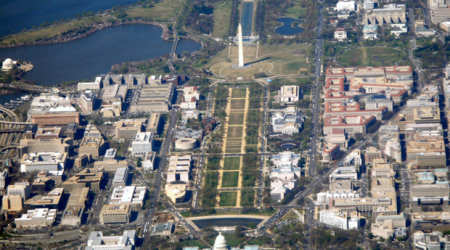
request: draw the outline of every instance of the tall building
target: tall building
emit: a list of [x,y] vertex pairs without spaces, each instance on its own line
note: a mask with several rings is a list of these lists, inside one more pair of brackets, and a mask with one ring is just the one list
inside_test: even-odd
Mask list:
[[131,210],[130,211],[131,206],[128,204],[119,204],[121,205],[113,204],[107,204],[102,207],[102,208],[100,212],[99,219],[101,224],[103,225],[108,224],[125,223],[129,223]]
[[14,219],[14,223],[15,223],[17,227],[21,228],[42,227],[48,227],[52,225],[55,220],[57,211],[54,209],[43,208],[43,209],[28,210],[26,214],[22,214],[21,217]]
[[21,196],[19,195],[4,195],[2,201],[2,209],[6,211],[14,211],[12,212],[21,211],[23,208],[23,200]]
[[132,150],[132,155],[135,157],[144,157],[145,155],[153,150],[152,143],[153,145],[153,134],[150,132],[138,132],[135,136],[131,146]]

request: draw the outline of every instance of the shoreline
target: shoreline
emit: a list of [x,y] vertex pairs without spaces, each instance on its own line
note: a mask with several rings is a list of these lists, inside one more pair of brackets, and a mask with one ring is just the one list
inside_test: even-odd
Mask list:
[[53,44],[60,43],[68,42],[83,38],[88,36],[98,31],[108,28],[113,27],[130,24],[145,24],[150,25],[157,26],[163,29],[163,32],[161,36],[163,40],[169,41],[172,34],[168,29],[167,25],[159,22],[138,20],[131,21],[123,21],[111,23],[92,24],[84,27],[91,29],[86,32],[82,34],[78,34],[63,36],[59,35],[45,40],[36,41],[24,43],[12,44],[4,45],[0,45],[0,48],[10,48],[31,45]]

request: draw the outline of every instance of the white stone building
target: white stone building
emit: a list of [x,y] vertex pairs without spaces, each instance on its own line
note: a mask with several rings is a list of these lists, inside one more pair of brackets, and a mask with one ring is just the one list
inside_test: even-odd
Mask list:
[[347,39],[347,33],[344,28],[339,28],[335,30],[334,35],[334,39],[335,39],[341,42]]
[[132,150],[132,155],[135,157],[143,157],[148,153],[153,151],[152,145],[153,141],[153,133],[149,132],[137,132],[135,136],[131,146]]
[[85,250],[133,250],[136,243],[136,238],[137,238],[135,230],[125,230],[122,236],[103,236],[103,232],[98,231],[94,231],[90,233]]
[[28,210],[26,214],[22,214],[21,217],[14,219],[14,223],[15,223],[17,227],[21,228],[28,227],[50,227],[55,220],[56,216],[57,209],[40,208],[42,209]]
[[344,1],[339,1],[336,5],[336,9],[337,11],[341,11],[346,10],[352,12],[356,11],[356,8],[355,1],[343,0]]
[[146,187],[142,186],[141,187],[131,186],[123,186],[119,187],[115,187],[111,195],[110,204],[129,204],[133,207],[137,208],[141,208],[144,204],[144,202],[146,191]]
[[25,172],[40,171],[57,171],[64,170],[67,159],[67,153],[55,152],[31,152],[28,154],[24,154],[20,162],[20,170],[23,174]]
[[277,112],[272,116],[272,120],[273,132],[292,135],[294,133],[298,133],[302,127],[305,118],[304,114],[295,107],[288,107],[281,111]]
[[359,213],[356,211],[350,212],[350,213],[334,211],[330,210],[322,210],[318,213],[320,213],[320,222],[326,224],[327,226],[334,227],[341,229],[346,230],[358,229],[360,225],[360,220]]
[[280,90],[279,89],[278,94],[276,97],[276,101],[281,103],[292,104],[295,102],[299,101],[299,100],[301,97],[301,92],[299,86],[291,85],[287,85],[289,86],[282,86]]

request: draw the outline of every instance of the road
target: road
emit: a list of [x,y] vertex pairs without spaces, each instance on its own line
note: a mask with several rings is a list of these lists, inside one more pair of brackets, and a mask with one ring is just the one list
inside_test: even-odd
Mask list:
[[[152,225],[152,219],[158,207],[158,202],[159,194],[161,190],[161,185],[163,180],[163,176],[166,167],[167,157],[172,140],[173,136],[173,130],[175,126],[177,117],[177,113],[175,109],[173,109],[169,112],[170,116],[167,130],[165,139],[161,147],[159,162],[154,184],[154,190],[150,199],[152,204],[149,209],[145,221]],[[145,236],[144,242],[150,238]]]
[[[418,85],[418,89],[419,93],[420,93],[424,86],[424,76],[423,71],[421,68],[421,64],[413,55],[413,51],[417,48],[416,41],[416,37],[415,33],[414,33],[410,41],[410,47],[408,52],[408,56],[413,65],[418,77],[418,82],[417,80]],[[414,21],[415,19],[414,14],[414,10],[415,9],[411,8],[408,10],[409,20],[409,29],[414,29]]]

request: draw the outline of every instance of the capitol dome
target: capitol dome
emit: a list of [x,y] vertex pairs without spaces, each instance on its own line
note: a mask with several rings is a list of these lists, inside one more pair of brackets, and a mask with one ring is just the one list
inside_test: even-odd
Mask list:
[[227,250],[228,248],[225,237],[219,231],[219,235],[216,237],[214,245],[213,250]]

